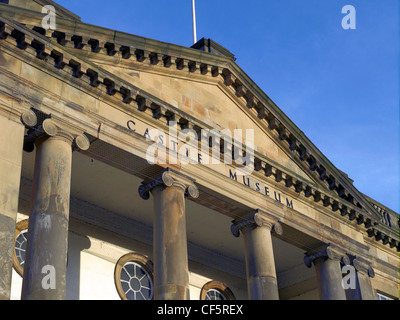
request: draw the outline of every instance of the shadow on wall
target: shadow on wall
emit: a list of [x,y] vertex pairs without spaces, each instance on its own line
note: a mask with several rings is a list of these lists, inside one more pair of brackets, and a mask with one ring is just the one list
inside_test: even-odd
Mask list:
[[85,249],[90,248],[90,242],[89,238],[85,236],[72,234],[70,232],[68,242],[68,253],[67,268],[66,281],[67,285],[66,292],[66,300],[79,300],[80,296],[80,280],[81,258],[81,252]]

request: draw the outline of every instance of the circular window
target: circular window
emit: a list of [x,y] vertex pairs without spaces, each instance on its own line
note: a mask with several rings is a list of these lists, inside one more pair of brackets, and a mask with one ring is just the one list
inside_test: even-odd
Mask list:
[[203,287],[200,294],[200,300],[235,300],[235,297],[232,291],[224,284],[220,282],[216,281],[211,281],[207,283],[203,286]]
[[120,258],[116,264],[114,277],[115,283],[119,296],[124,300],[153,300],[153,265],[151,261],[144,256],[134,253],[128,253]]
[[16,272],[22,277],[23,275],[23,268],[25,260],[25,256],[27,240],[28,226],[29,220],[27,219],[28,220],[23,220],[19,222],[16,224],[15,245],[13,260],[13,266]]

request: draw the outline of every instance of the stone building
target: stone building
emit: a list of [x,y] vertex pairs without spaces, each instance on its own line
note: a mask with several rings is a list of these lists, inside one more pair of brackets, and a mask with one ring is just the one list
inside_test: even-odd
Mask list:
[[[333,165],[300,130],[243,71],[228,50],[209,39],[203,39],[190,48],[162,42],[83,23],[78,16],[49,0],[2,0],[0,4],[0,272],[0,298],[5,299],[158,299],[162,300],[237,299],[397,299],[399,295],[399,215],[358,191],[349,177]],[[43,22],[51,12],[41,13],[44,5],[55,6],[56,28],[45,28]],[[241,129],[244,135],[233,135]]]

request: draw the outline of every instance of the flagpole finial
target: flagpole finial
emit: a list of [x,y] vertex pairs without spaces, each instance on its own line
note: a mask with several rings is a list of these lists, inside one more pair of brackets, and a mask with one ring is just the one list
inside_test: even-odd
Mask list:
[[195,0],[192,0],[192,9],[193,25],[193,43],[195,44],[197,42],[197,38],[196,23]]

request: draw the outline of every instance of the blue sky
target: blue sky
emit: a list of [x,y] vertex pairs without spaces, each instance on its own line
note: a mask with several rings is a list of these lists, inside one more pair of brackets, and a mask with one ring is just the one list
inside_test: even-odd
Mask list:
[[[255,82],[288,116],[337,168],[347,173],[359,190],[399,213],[399,5],[398,0],[323,0],[240,1],[236,0],[196,0],[197,28],[197,39],[204,37],[213,39],[235,54],[238,64]],[[154,0],[150,1],[122,0],[56,0],[56,2],[82,17],[83,22],[184,46],[192,46],[192,29],[191,0]],[[342,28],[342,8],[346,5],[352,5],[356,10],[356,30],[346,30]]]

